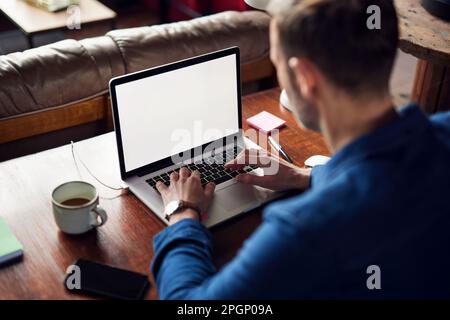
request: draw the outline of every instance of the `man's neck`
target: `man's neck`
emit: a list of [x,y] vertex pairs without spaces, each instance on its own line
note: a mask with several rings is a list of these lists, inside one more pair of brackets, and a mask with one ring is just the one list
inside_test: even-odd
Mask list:
[[348,144],[365,134],[369,133],[398,117],[389,93],[380,97],[369,99],[355,99],[347,96],[333,97],[328,104],[329,107],[322,107],[323,113],[321,124],[321,130],[333,154],[337,152]]

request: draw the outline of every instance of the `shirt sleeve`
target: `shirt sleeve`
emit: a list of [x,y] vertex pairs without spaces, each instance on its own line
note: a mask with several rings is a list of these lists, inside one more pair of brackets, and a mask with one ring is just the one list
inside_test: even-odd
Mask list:
[[311,188],[313,187],[317,187],[322,179],[325,169],[326,168],[325,165],[319,165],[315,167],[314,167],[311,172]]
[[[245,242],[243,247],[234,259],[217,273],[213,264],[211,238],[208,230],[195,220],[183,220],[176,224],[169,227],[157,236],[154,241],[155,257],[152,267],[152,271],[158,287],[158,291],[160,299],[208,299],[221,300],[244,299],[267,299],[277,297],[300,297],[303,288],[305,293],[313,287],[311,273],[317,274],[325,263],[317,264],[319,251],[310,250],[306,243],[300,243],[292,238],[298,238],[295,231],[289,230],[290,226],[273,215],[265,215],[264,222],[249,239]],[[287,279],[302,283],[302,287],[288,288]],[[293,252],[301,253],[299,257],[293,258]]]
[[434,115],[430,117],[431,122],[435,129],[435,133],[438,138],[449,148],[450,148],[450,112],[446,112],[444,113],[439,113]]
[[440,124],[445,126],[448,128],[450,128],[450,112],[442,112],[432,115],[430,118],[433,123],[435,123]]

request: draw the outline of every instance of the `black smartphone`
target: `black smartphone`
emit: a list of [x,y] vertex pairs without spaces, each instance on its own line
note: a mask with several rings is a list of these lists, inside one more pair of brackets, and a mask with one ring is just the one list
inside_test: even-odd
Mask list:
[[78,293],[91,294],[110,298],[128,300],[138,300],[144,298],[150,287],[150,283],[146,275],[105,265],[90,261],[80,259],[76,261],[71,269],[71,273],[67,274],[64,283],[66,289],[73,293]]

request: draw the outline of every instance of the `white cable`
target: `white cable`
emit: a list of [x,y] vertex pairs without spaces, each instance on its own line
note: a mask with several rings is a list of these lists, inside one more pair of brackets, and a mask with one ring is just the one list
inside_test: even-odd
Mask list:
[[[112,187],[104,183],[100,180],[92,173],[84,162],[76,152],[75,149],[74,143],[75,142],[71,141],[71,146],[72,156],[80,179],[82,179],[82,177],[76,158],[77,158],[86,170],[97,182],[106,187],[112,190],[119,191],[125,191],[129,188],[119,187],[121,188],[113,187]],[[101,197],[102,199],[111,200],[115,199],[122,196],[125,193],[121,193],[121,194],[115,197],[111,198],[107,198]]]

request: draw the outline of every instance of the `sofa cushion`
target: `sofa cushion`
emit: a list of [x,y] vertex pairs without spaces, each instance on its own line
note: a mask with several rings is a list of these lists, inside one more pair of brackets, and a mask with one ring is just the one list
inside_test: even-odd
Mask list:
[[108,83],[112,76],[124,74],[124,67],[120,52],[114,42],[108,37],[102,37],[83,41],[67,40],[19,53],[15,53],[0,57],[0,119],[37,111],[53,107],[58,107],[75,102],[87,97],[96,95],[107,89]]
[[116,42],[124,58],[127,73],[133,72],[210,52],[219,50],[234,46],[239,46],[241,50],[241,62],[245,64],[268,56],[269,50],[269,41],[268,32],[270,17],[266,14],[258,11],[240,12],[233,12],[229,11],[188,21],[169,24],[118,30],[112,31],[107,34]]
[[241,59],[244,64],[267,57],[269,50],[268,29],[270,18],[265,13],[255,11],[242,13],[236,12],[227,12],[188,21],[150,27],[145,27],[112,31],[105,36],[78,41],[66,40],[49,45],[0,57],[0,120],[65,106],[87,100],[107,92],[110,79],[117,76],[182,59],[233,46],[239,46],[241,50]]

